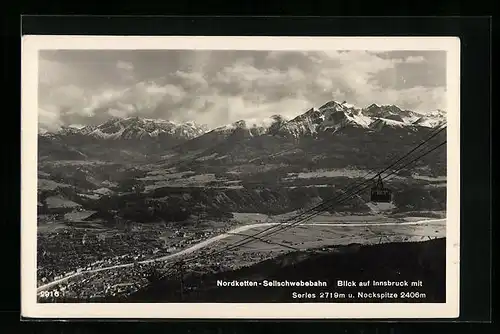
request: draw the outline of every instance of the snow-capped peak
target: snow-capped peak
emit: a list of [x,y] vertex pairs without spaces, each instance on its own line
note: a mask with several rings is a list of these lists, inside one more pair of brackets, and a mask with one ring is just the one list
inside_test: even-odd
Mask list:
[[281,133],[290,135],[296,138],[304,135],[309,136],[316,136],[316,134],[323,131],[336,132],[340,129],[348,125],[356,127],[367,128],[371,122],[371,119],[362,115],[345,102],[340,103],[336,101],[329,101],[321,106],[320,109],[312,108],[303,114],[298,116],[281,126]]
[[340,102],[333,100],[332,100],[328,102],[319,107],[319,111],[327,111],[325,110],[334,111],[341,111],[356,110],[356,108],[353,104],[347,103],[347,101]]
[[302,136],[316,136],[321,133],[335,133],[346,127],[371,130],[375,130],[384,127],[435,127],[446,122],[446,113],[440,109],[424,114],[402,109],[394,105],[379,105],[374,103],[363,109],[357,108],[345,101],[340,102],[332,100],[325,103],[318,108],[313,107],[296,117],[290,120],[278,115],[271,116],[264,120],[258,119],[243,119],[214,129],[210,131],[206,126],[197,124],[192,121],[182,123],[169,120],[134,117],[124,118],[112,118],[99,125],[89,125],[81,128],[77,127],[64,127],[58,131],[56,135],[80,135],[103,139],[134,139],[153,138],[166,136],[178,139],[189,140],[209,132],[213,135],[225,137],[232,136],[252,137],[266,134],[298,138]]
[[432,127],[436,126],[442,123],[442,112],[440,111],[422,119],[422,114],[407,110],[404,110],[397,106],[393,105],[379,105],[374,103],[363,109],[359,109],[344,101],[342,103],[333,100],[324,104],[317,109],[312,108],[288,122],[284,122],[280,127],[279,133],[292,136],[298,138],[301,136],[315,136],[320,133],[325,132],[334,133],[346,127],[374,130],[383,127],[413,127],[417,126]]
[[401,121],[388,118],[378,118],[370,124],[370,128],[374,130],[379,130],[387,126],[395,128],[399,128],[410,125],[401,120]]
[[192,139],[208,131],[206,126],[198,125],[194,122],[182,123],[175,123],[169,120],[153,119],[148,119],[137,117],[131,117],[127,118],[112,118],[97,126],[91,125],[80,128],[68,127],[63,128],[57,133],[61,135],[68,135],[68,134],[88,136],[101,139],[133,139],[152,138],[165,135],[179,138]]
[[213,131],[218,132],[230,132],[236,129],[246,127],[246,123],[244,120],[241,120],[228,124],[215,128]]
[[251,136],[249,137],[258,136],[267,133],[268,128],[272,123],[268,121],[263,121],[259,123],[252,120],[241,120],[216,128],[210,132],[219,133],[225,135],[230,135]]

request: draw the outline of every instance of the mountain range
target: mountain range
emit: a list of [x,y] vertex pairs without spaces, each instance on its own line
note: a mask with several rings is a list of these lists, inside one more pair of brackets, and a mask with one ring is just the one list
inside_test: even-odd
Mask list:
[[182,152],[206,150],[218,144],[233,144],[246,138],[266,137],[262,141],[296,142],[306,140],[320,140],[336,134],[351,131],[358,131],[358,133],[370,133],[383,131],[387,129],[398,129],[413,132],[437,127],[446,122],[446,112],[439,110],[424,115],[413,111],[403,110],[393,105],[381,105],[373,104],[365,108],[358,109],[344,102],[330,101],[318,108],[312,108],[289,121],[278,115],[273,116],[267,125],[256,125],[243,120],[210,130],[207,126],[192,122],[178,123],[167,120],[148,119],[136,117],[122,119],[113,118],[97,126],[91,125],[79,128],[65,126],[55,133],[40,133],[39,138],[39,158],[70,160],[75,159],[104,158],[98,151],[100,147],[107,149],[111,159],[143,158],[147,156],[164,155],[167,150]]
[[115,117],[97,126],[90,125],[79,128],[73,127],[64,127],[54,133],[47,132],[42,134],[42,136],[51,137],[60,137],[81,136],[109,140],[130,140],[154,138],[163,138],[184,140],[188,140],[194,138],[207,132],[207,127],[203,125],[198,125],[193,122],[187,122],[181,124],[166,120],[140,118],[136,117],[124,118],[125,119]]
[[[265,134],[273,129],[284,135],[288,134],[297,137],[330,130],[334,132],[346,126],[351,126],[367,128],[379,128],[381,124],[392,126],[414,126],[435,127],[444,122],[447,116],[444,111],[438,110],[424,115],[413,111],[403,110],[394,105],[381,105],[374,104],[362,109],[357,109],[346,103],[340,103],[336,101],[330,101],[318,108],[312,108],[300,115],[288,121],[284,120],[282,116],[278,115],[272,116],[273,121],[269,127],[249,124],[244,120],[240,120],[231,124],[215,128],[213,132],[224,134],[245,130],[252,136]],[[114,117],[98,126],[91,125],[82,127],[64,127],[56,132],[47,132],[40,134],[47,137],[84,136],[100,139],[117,140],[129,140],[162,137],[189,140],[210,132],[208,127],[194,122],[179,123],[167,120],[141,118],[137,117],[121,118]]]
[[[148,216],[146,201],[153,200],[168,204],[167,208],[185,209],[190,212],[205,208],[219,212],[283,213],[303,208],[315,202],[335,195],[354,178],[361,178],[366,172],[384,168],[391,162],[409,152],[433,134],[439,126],[446,124],[446,112],[438,110],[425,115],[391,106],[380,106],[373,104],[360,110],[346,103],[331,101],[317,108],[312,108],[290,120],[275,114],[266,125],[256,125],[244,120],[212,129],[193,123],[175,123],[170,121],[136,118],[112,119],[100,125],[80,128],[64,128],[57,132],[40,134],[38,138],[38,153],[39,191],[70,200],[94,211],[105,212],[114,210],[133,220],[145,221],[158,218]],[[393,189],[398,192],[396,206],[399,211],[426,210],[443,210],[446,189],[443,185],[447,172],[446,149],[441,149],[419,159],[409,167],[397,171],[397,177],[391,180]],[[354,212],[370,210],[361,200],[350,204],[345,210]],[[428,143],[431,147],[447,139],[444,129]]]

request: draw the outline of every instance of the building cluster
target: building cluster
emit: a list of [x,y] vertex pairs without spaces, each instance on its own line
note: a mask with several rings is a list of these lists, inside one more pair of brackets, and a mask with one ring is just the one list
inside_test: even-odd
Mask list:
[[[97,299],[112,296],[127,295],[132,293],[149,283],[147,265],[141,265],[137,264],[126,268],[117,268],[103,271],[87,273],[77,278],[65,281],[51,288],[54,293],[48,294],[54,301],[92,301],[92,299]],[[56,291],[58,297],[54,297]],[[40,298],[42,301],[48,298]]]
[[[174,266],[169,262],[154,261],[147,263],[136,263],[130,266],[116,268],[95,272],[85,272],[77,277],[71,278],[51,288],[54,293],[48,294],[53,297],[56,290],[59,297],[63,295],[64,299],[52,297],[53,302],[71,301],[76,302],[97,300],[112,297],[125,297],[152,283],[151,276],[152,270],[156,271],[160,277],[169,277],[179,279],[180,267]],[[245,252],[237,251],[229,251],[222,254],[213,255],[212,250],[202,250],[199,259],[183,262],[182,271],[185,276],[191,273],[213,273],[233,270],[272,258],[273,254],[267,252],[249,251]],[[47,301],[47,297],[40,299]]]
[[[228,226],[218,228],[201,230],[194,225],[186,225],[172,227],[166,231],[175,231],[164,237],[166,230],[153,225],[125,233],[121,232],[107,233],[100,230],[68,228],[38,235],[38,266],[37,277],[39,286],[46,284],[64,277],[71,277],[53,289],[60,291],[64,290],[64,297],[79,299],[97,298],[107,296],[125,295],[135,292],[146,283],[147,270],[148,266],[138,262],[160,257],[180,251],[228,230]],[[135,264],[129,267],[109,269],[98,271],[94,270],[107,268],[125,264]],[[205,265],[193,264],[192,270],[196,270]]]
[[169,254],[165,247],[164,243],[153,234],[146,231],[137,232],[126,234],[117,233],[104,238],[100,236],[99,232],[76,229],[71,230],[67,229],[38,235],[37,265],[39,285],[79,272],[143,260],[151,257]]

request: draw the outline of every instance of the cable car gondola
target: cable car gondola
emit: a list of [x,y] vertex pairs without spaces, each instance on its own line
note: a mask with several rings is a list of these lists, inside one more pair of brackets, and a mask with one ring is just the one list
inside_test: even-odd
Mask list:
[[392,191],[389,189],[384,187],[382,180],[379,175],[378,179],[374,187],[371,188],[371,201],[377,203],[390,203],[392,200]]

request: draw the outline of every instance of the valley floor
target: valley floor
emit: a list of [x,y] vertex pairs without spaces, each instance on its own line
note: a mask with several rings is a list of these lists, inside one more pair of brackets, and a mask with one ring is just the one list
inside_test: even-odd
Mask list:
[[[432,219],[421,217],[404,218],[396,217],[391,218],[377,215],[360,217],[323,215],[294,228],[285,230],[268,237],[263,234],[261,240],[256,239],[241,247],[215,255],[213,254],[226,246],[277,224],[293,214],[277,216],[268,216],[253,214],[235,214],[235,219],[230,223],[206,222],[195,227],[187,225],[174,235],[165,235],[166,226],[138,226],[135,231],[122,234],[97,229],[92,231],[88,226],[84,230],[74,227],[68,228],[63,226],[51,232],[39,233],[39,256],[51,257],[52,261],[39,262],[38,276],[45,272],[40,263],[54,263],[53,268],[66,268],[64,272],[60,272],[49,280],[39,281],[38,291],[57,291],[58,298],[39,298],[39,302],[94,301],[108,297],[129,295],[151,284],[155,278],[151,278],[151,272],[168,277],[178,278],[178,268],[171,268],[171,264],[181,259],[185,261],[183,268],[185,274],[194,273],[210,273],[230,271],[253,264],[291,252],[309,250],[328,251],[327,247],[351,244],[375,244],[401,242],[413,242],[446,237],[446,219]],[[80,261],[88,261],[93,263],[80,264],[68,262],[66,267],[58,265],[56,259],[63,262],[71,257],[71,252],[54,252],[64,244],[79,244],[84,247],[73,251]],[[108,247],[111,251],[106,258],[102,251],[103,247]],[[53,233],[58,233],[59,237],[54,237]],[[108,237],[101,237],[108,232]]]

